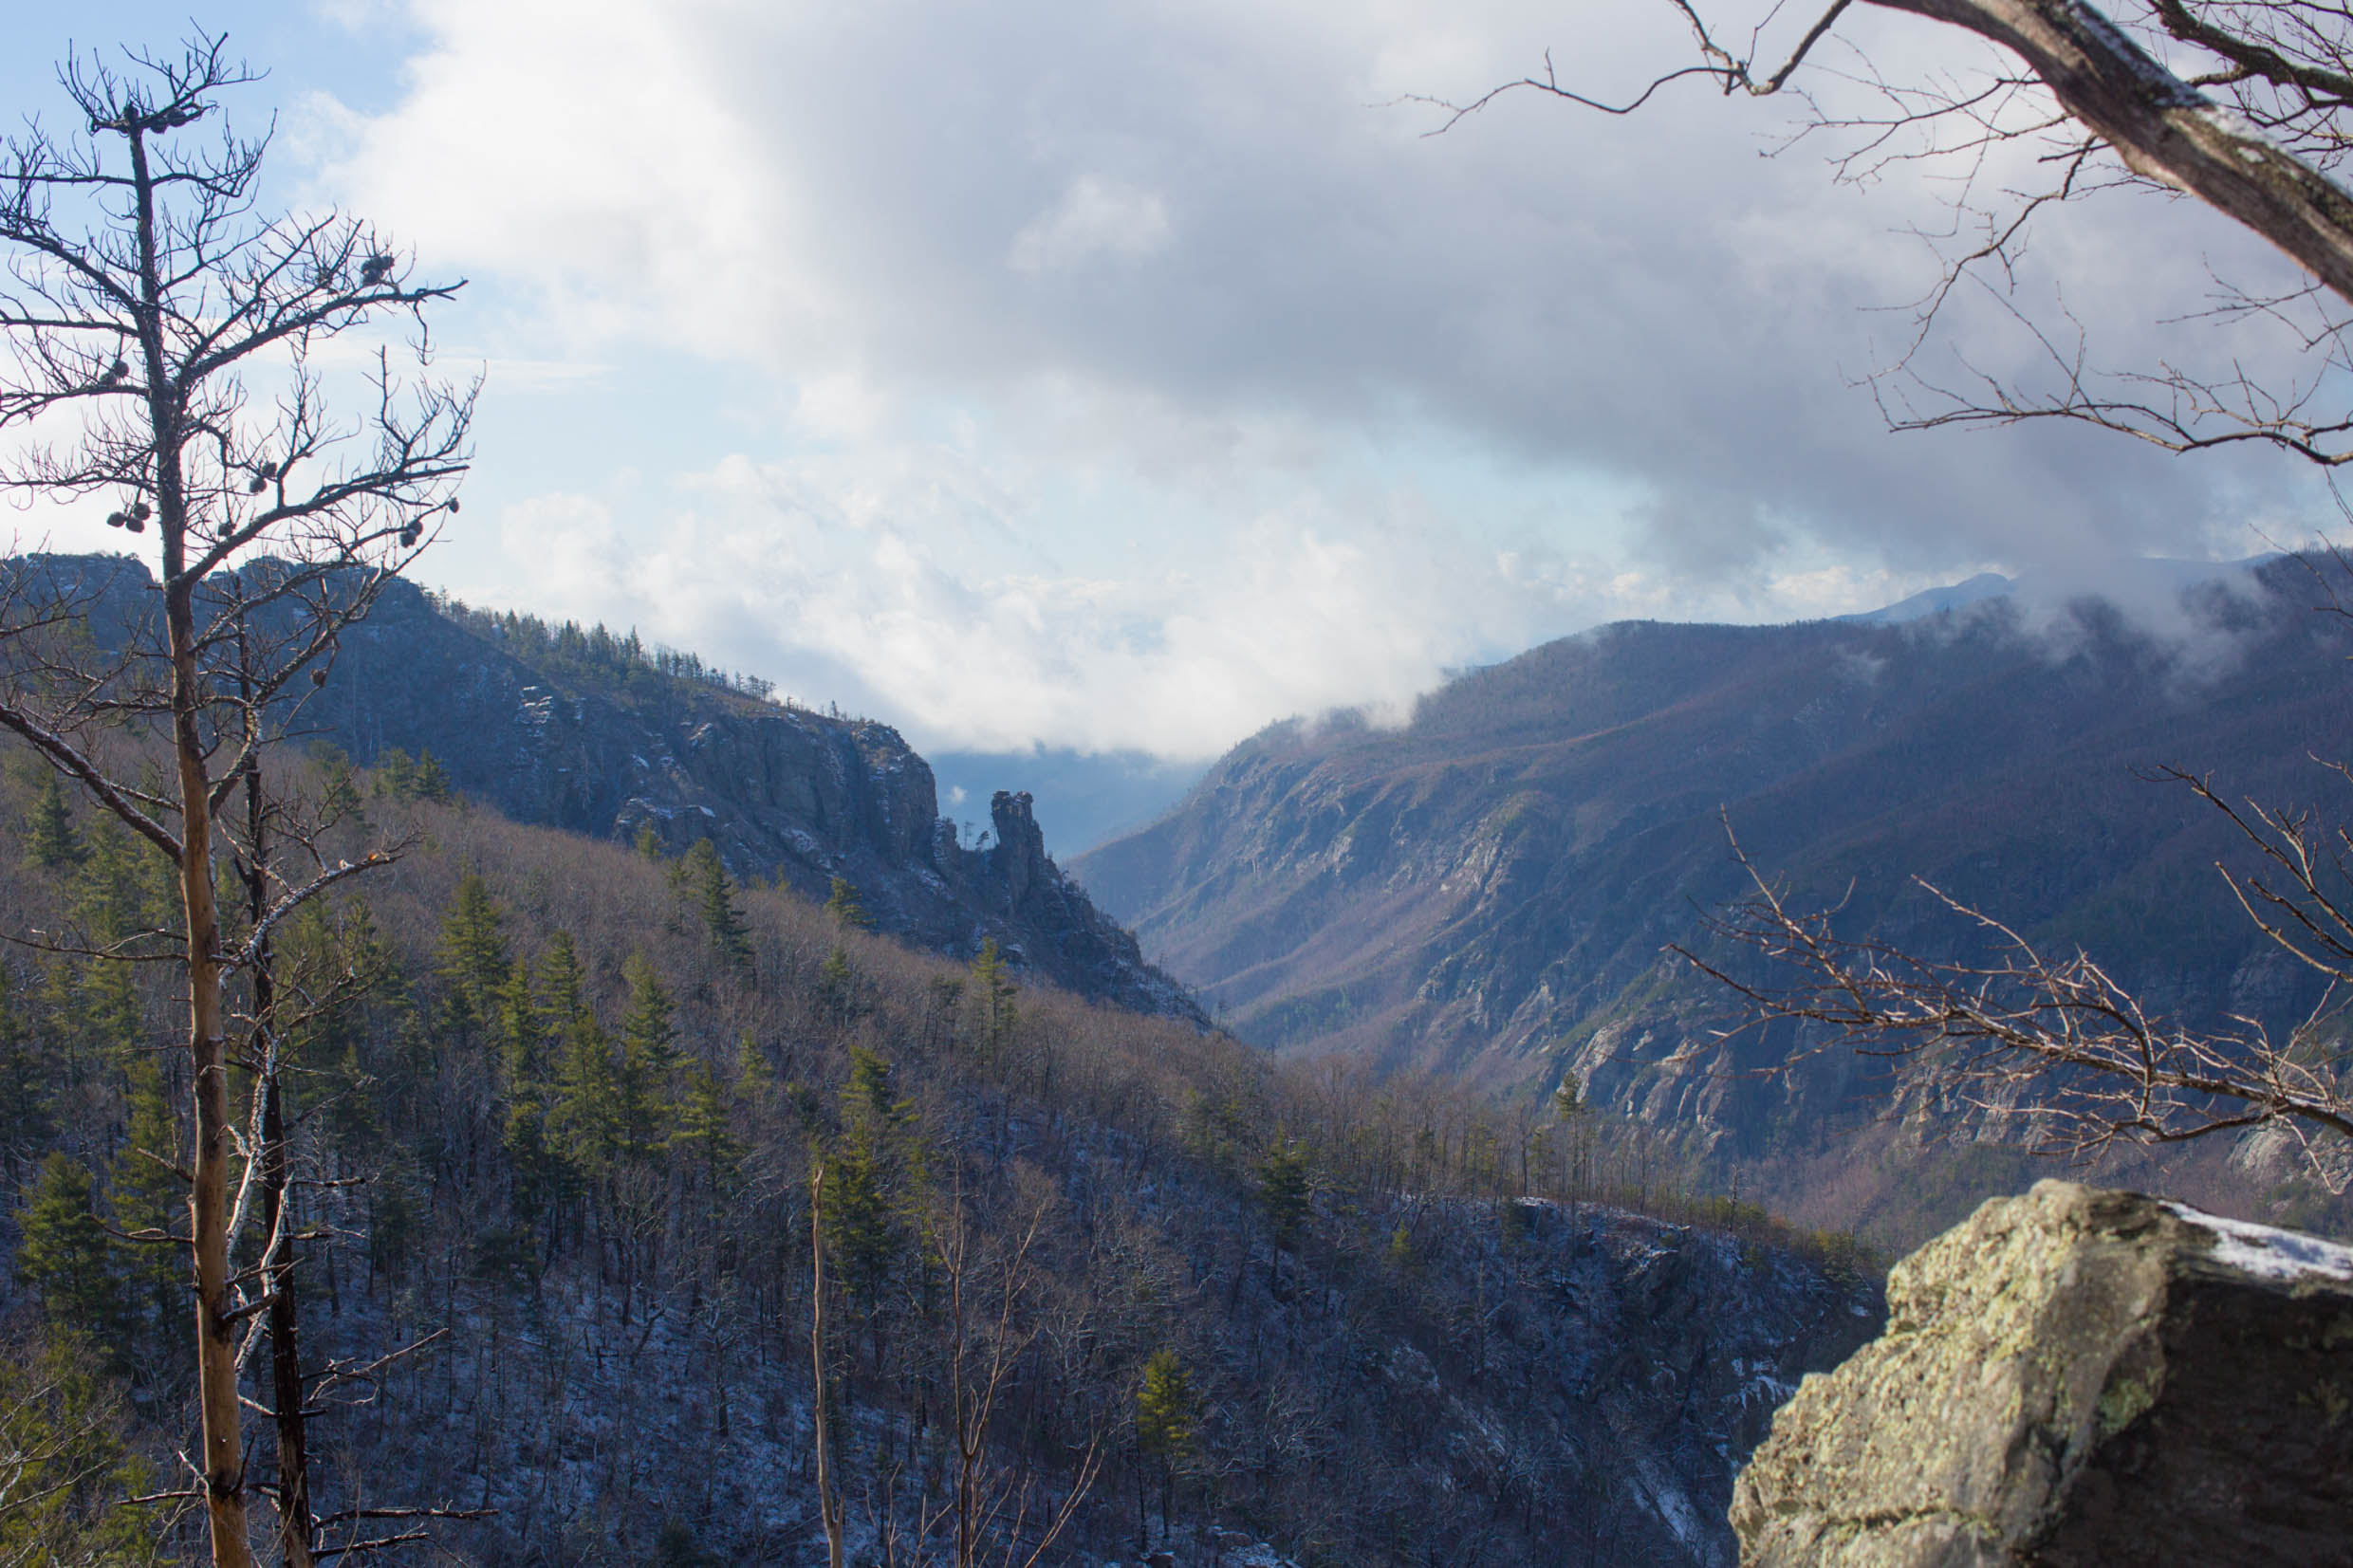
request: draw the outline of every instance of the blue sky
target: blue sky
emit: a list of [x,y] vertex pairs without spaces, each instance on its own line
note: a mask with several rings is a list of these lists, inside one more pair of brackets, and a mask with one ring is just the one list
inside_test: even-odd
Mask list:
[[[1620,616],[1772,619],[1860,609],[1977,571],[2084,570],[2121,553],[2234,557],[2331,516],[2307,480],[2268,460],[2184,462],[2071,430],[1891,436],[1862,378],[1886,362],[1936,263],[1910,229],[1946,222],[1936,186],[1900,168],[1865,190],[1837,183],[1810,144],[1770,158],[1786,113],[1696,90],[1631,121],[1514,99],[1438,137],[1406,93],[1463,98],[1553,57],[1581,81],[1626,83],[1682,48],[1664,7],[1244,0],[878,0],[866,5],[339,0],[199,11],[269,78],[226,103],[246,128],[278,115],[272,200],[367,212],[414,247],[424,272],[471,280],[435,326],[446,368],[488,370],[466,510],[417,574],[472,601],[614,622],[902,726],[924,747],[1070,747],[1203,757],[1275,718],[1346,703],[1397,710],[1449,671]],[[2124,197],[2048,228],[2029,278],[2121,360],[2172,346],[2217,267],[2278,268],[2223,224],[2188,204]],[[13,20],[0,79],[18,110],[56,112],[50,64],[68,44],[168,43],[187,26],[180,8],[88,3],[65,22]],[[1966,68],[1974,58],[1926,25],[1863,18],[1862,35],[1882,65]],[[2017,354],[1994,303],[1961,301],[1952,316],[1978,360]],[[61,546],[104,542],[89,518],[33,515],[23,526]]]

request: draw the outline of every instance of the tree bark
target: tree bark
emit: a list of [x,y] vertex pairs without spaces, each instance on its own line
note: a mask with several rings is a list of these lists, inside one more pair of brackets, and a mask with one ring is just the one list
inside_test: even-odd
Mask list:
[[811,1351],[814,1377],[813,1420],[817,1490],[822,1521],[827,1541],[828,1568],[843,1568],[843,1521],[831,1479],[829,1424],[829,1380],[826,1352],[824,1254],[822,1225],[822,1194],[824,1168],[822,1160],[813,1165],[810,1180],[812,1274],[811,1319]]
[[127,137],[133,170],[141,298],[135,313],[140,350],[146,361],[149,413],[155,437],[154,486],[162,555],[172,729],[182,818],[178,861],[188,967],[194,1134],[191,1201],[201,1455],[213,1559],[215,1568],[250,1568],[237,1371],[230,1311],[229,1171],[232,1153],[217,905],[213,878],[210,785],[199,719],[205,697],[197,664],[194,614],[195,579],[188,573],[188,516],[180,466],[182,389],[172,372],[162,337],[162,300],[155,180],[143,137],[136,128]]
[[[269,933],[263,930],[255,945],[252,966],[253,1041],[262,1074],[261,1177],[263,1199],[262,1228],[268,1249],[261,1264],[260,1284],[269,1301],[268,1320],[272,1374],[272,1407],[277,1443],[276,1505],[279,1556],[284,1568],[313,1568],[312,1517],[295,1291],[288,1139],[276,1024],[273,954]],[[259,931],[268,913],[268,820],[257,741],[261,722],[248,629],[241,614],[238,625],[238,669],[246,709],[249,747],[245,773],[248,862],[245,872],[249,918]]]
[[2271,242],[2340,297],[2353,303],[2353,196],[2324,173],[2307,164],[2228,106],[2214,101],[2175,75],[2091,7],[2077,0],[1868,0],[1872,4],[1969,29],[2016,53],[2073,116],[2109,143],[2133,172],[2196,195]]

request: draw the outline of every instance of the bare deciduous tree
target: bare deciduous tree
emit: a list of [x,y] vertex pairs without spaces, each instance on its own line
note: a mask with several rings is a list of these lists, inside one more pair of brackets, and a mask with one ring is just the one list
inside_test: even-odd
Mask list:
[[[102,582],[65,580],[53,563],[18,560],[0,596],[7,667],[0,684],[0,722],[171,861],[179,894],[179,930],[146,933],[106,955],[185,966],[194,1127],[190,1236],[201,1432],[198,1467],[215,1564],[250,1564],[246,1457],[240,1428],[238,1324],[271,1310],[284,1257],[274,1234],[260,1275],[232,1272],[230,1248],[262,1171],[230,1111],[230,979],[263,972],[272,933],[306,900],[387,857],[283,866],[269,844],[236,839],[234,798],[325,670],[339,636],[427,540],[465,470],[473,393],[429,375],[421,311],[455,286],[425,284],[372,225],[340,213],[267,220],[254,212],[266,141],[215,134],[218,95],[255,79],[203,35],[175,53],[67,63],[60,78],[83,129],[61,138],[35,126],[8,143],[0,173],[0,241],[9,270],[0,285],[0,427],[22,441],[0,481],[17,500],[108,506],[107,522],[133,536],[156,535],[155,602],[128,616]],[[323,345],[390,312],[415,323],[417,375],[404,383],[380,347],[362,419],[341,424],[325,406]],[[239,939],[227,936],[214,866],[233,854],[250,894]],[[250,1038],[266,1057],[271,1049],[266,982]],[[139,770],[155,740],[168,749],[168,778]],[[283,1229],[283,1190],[264,1183],[273,1233]],[[248,802],[250,840],[267,814],[257,785]],[[273,383],[265,402],[248,378]]]
[[[2353,285],[2353,196],[2335,177],[2353,141],[2353,9],[2288,0],[2136,0],[2113,13],[2078,0],[1831,0],[1798,28],[1774,9],[1742,41],[1703,14],[1696,0],[1660,0],[1690,29],[1695,57],[1618,98],[1546,68],[1463,104],[1420,98],[1447,111],[1443,131],[1505,93],[1533,90],[1612,115],[1649,111],[1662,91],[1686,81],[1709,82],[1725,95],[1788,96],[1804,104],[1794,139],[1830,136],[1840,177],[1868,183],[1900,163],[1924,164],[1951,191],[1957,222],[1941,243],[1942,275],[1921,301],[1909,348],[1873,382],[1899,429],[2066,417],[2181,452],[2257,442],[2331,469],[2353,460],[2353,407],[2342,390]],[[2125,187],[2190,194],[2271,243],[2307,275],[2304,287],[2216,283],[2212,314],[2227,324],[2273,329],[2264,355],[2301,357],[2294,370],[2251,371],[2233,339],[2200,369],[2177,361],[2103,371],[2092,362],[2086,333],[2065,307],[2029,304],[2018,287],[2030,231],[2053,207]],[[1945,372],[1922,372],[1918,352],[1955,288],[1978,286],[2029,331],[2041,373]],[[1912,79],[1889,78],[1857,47],[1825,64],[1861,8],[1907,13],[1963,30],[1997,46],[1991,59]]]
[[2270,872],[2223,873],[2245,910],[2267,935],[2331,983],[2318,1008],[2283,1039],[2255,1017],[2234,1017],[2218,1028],[2201,1028],[2158,1014],[2084,951],[2047,952],[2007,924],[1920,881],[1981,942],[1986,957],[1930,959],[1881,939],[1839,936],[1831,911],[1796,911],[1733,843],[1754,894],[1710,922],[1714,934],[1761,956],[1783,981],[1758,982],[1681,946],[1672,950],[1750,1004],[1748,1027],[1781,1020],[1822,1028],[1821,1048],[1850,1048],[1887,1059],[1918,1081],[1991,1116],[2024,1119],[2041,1151],[2084,1160],[2120,1144],[2175,1144],[2222,1133],[2271,1129],[2292,1140],[2316,1176],[2340,1192],[2353,1176],[2342,1139],[2353,1138],[2353,1056],[2345,1047],[2337,986],[2353,982],[2353,886],[2345,873],[2353,833],[2316,827],[2309,814],[2225,800],[2203,778],[2167,771],[2233,823],[2270,866]]

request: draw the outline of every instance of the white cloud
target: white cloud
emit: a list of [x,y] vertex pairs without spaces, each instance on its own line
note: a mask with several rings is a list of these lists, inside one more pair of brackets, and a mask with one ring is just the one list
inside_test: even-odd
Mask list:
[[1075,270],[1101,258],[1138,261],[1163,249],[1170,239],[1170,223],[1165,202],[1158,194],[1136,190],[1089,177],[1076,179],[1057,204],[1015,235],[1006,262],[1015,271],[1030,275]]
[[[1084,748],[1203,758],[1272,719],[1348,705],[1399,714],[1454,668],[1496,657],[1608,613],[1656,613],[1689,600],[1671,577],[1595,556],[1570,557],[1531,539],[1517,549],[1482,553],[1471,532],[1447,516],[1408,505],[1368,522],[1308,484],[1242,517],[1190,520],[1181,549],[1127,577],[1036,569],[1031,553],[1005,546],[1037,528],[1042,500],[1024,475],[988,473],[953,450],[902,448],[765,463],[734,458],[651,503],[658,515],[625,523],[582,496],[552,495],[509,510],[504,534],[518,559],[545,563],[528,600],[545,612],[607,621],[769,674],[803,701],[835,701],[902,723],[921,745],[1011,750],[1041,737]],[[1749,598],[1790,617],[1899,597],[1918,583],[1818,562],[1788,577],[1744,585]]]
[[[484,479],[519,498],[514,526],[583,551],[551,575],[545,545],[473,572],[460,591],[621,619],[958,742],[1214,747],[1292,708],[1403,696],[1449,666],[1614,614],[1767,616],[1855,609],[1938,579],[2129,551],[2239,553],[2243,515],[2300,533],[2310,499],[2276,463],[2180,463],[2072,430],[1891,437],[1860,378],[1908,341],[1900,305],[1935,276],[1908,224],[1941,221],[1935,191],[1897,169],[1867,192],[1834,184],[1810,148],[1762,160],[1778,110],[1695,90],[1621,120],[1522,95],[1430,139],[1431,113],[1394,101],[1411,92],[1462,98],[1554,57],[1582,83],[1634,83],[1688,49],[1669,9],[1635,0],[1578,10],[1513,0],[1434,11],[1406,0],[1232,0],[1076,8],[1051,1],[747,7],[722,0],[412,0],[411,20],[430,37],[389,112],[310,115],[329,190],[488,287],[467,330],[502,361],[614,368],[571,397],[639,398],[645,417],[601,419],[598,431],[660,432],[642,448],[585,447],[558,471],[508,472],[486,443]],[[2204,262],[2270,264],[2194,205],[2123,201],[2047,229],[2037,249],[2074,276],[2132,282],[2055,297],[2048,275],[2023,278],[2019,299],[2065,305],[2103,346],[2196,351],[2208,325],[2149,326],[2203,300]],[[1891,69],[1953,57],[1951,31],[1868,14],[1854,21]],[[1982,365],[2031,363],[1999,300],[1965,297],[1953,307]],[[653,476],[636,496],[594,477],[624,463]]]

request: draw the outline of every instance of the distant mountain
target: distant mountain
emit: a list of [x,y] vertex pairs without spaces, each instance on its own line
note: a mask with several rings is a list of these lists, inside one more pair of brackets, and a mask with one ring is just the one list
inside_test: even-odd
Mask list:
[[2299,563],[2280,563],[2200,597],[2189,640],[2164,640],[2090,601],[2036,633],[1998,600],[1947,615],[1763,627],[1622,623],[1557,642],[1458,679],[1421,702],[1401,729],[1347,717],[1276,726],[1236,747],[1159,823],[1074,859],[1073,874],[1243,1038],[1291,1050],[1348,1049],[1384,1063],[1441,1068],[1500,1085],[1577,1082],[1600,1103],[1762,1158],[1827,1116],[1868,1109],[1852,1057],[1824,1058],[1795,1079],[1753,1077],[1791,1048],[1788,1037],[1678,1056],[1729,1018],[1725,996],[1660,951],[1667,942],[1704,942],[1701,915],[1743,892],[1720,820],[1800,904],[1845,904],[1843,926],[1931,949],[1955,938],[1951,924],[1907,884],[1916,874],[2054,941],[2079,941],[2162,1005],[2290,1018],[2316,994],[2311,982],[2251,929],[2211,867],[2245,849],[2186,792],[2141,777],[2160,763],[2212,769],[2222,787],[2273,801],[2344,801],[2344,784],[2310,758],[2353,755],[2353,692],[2342,619],[2310,612],[2314,586]]
[[1981,573],[1956,584],[1924,590],[1880,609],[1834,618],[1842,621],[1881,625],[1899,624],[2009,595],[2015,585],[2011,579],[1993,573]]
[[1029,792],[1054,852],[1065,857],[1080,854],[1147,824],[1176,804],[1202,776],[1207,765],[1196,761],[1172,761],[1134,750],[1099,753],[1038,747],[1026,752],[932,751],[929,756],[943,815],[979,830],[989,799],[999,789]]
[[2198,562],[2162,558],[2133,558],[2109,563],[2097,569],[2084,568],[2014,580],[1995,573],[1982,573],[1955,584],[1928,589],[1875,610],[1833,618],[1842,621],[1886,625],[1899,624],[2011,596],[2045,612],[2079,599],[2092,598],[2128,606],[2168,605],[2181,594],[2209,583],[2233,580],[2282,559],[2276,551],[2231,562]]
[[[405,580],[391,582],[368,618],[344,633],[324,687],[308,699],[303,719],[365,766],[396,750],[436,758],[455,787],[518,820],[630,842],[645,828],[672,855],[708,837],[735,874],[774,877],[821,901],[837,875],[849,880],[880,929],[930,950],[969,958],[985,939],[995,938],[1013,965],[1075,991],[1147,1011],[1200,1018],[1184,988],[1142,961],[1132,936],[1097,909],[1047,855],[1029,795],[998,791],[984,806],[992,840],[985,850],[960,845],[955,825],[939,813],[931,768],[888,725],[772,704],[690,656],[650,651],[629,638],[443,605]],[[102,639],[152,606],[152,577],[135,558],[38,557],[32,566],[99,591],[92,625]]]

